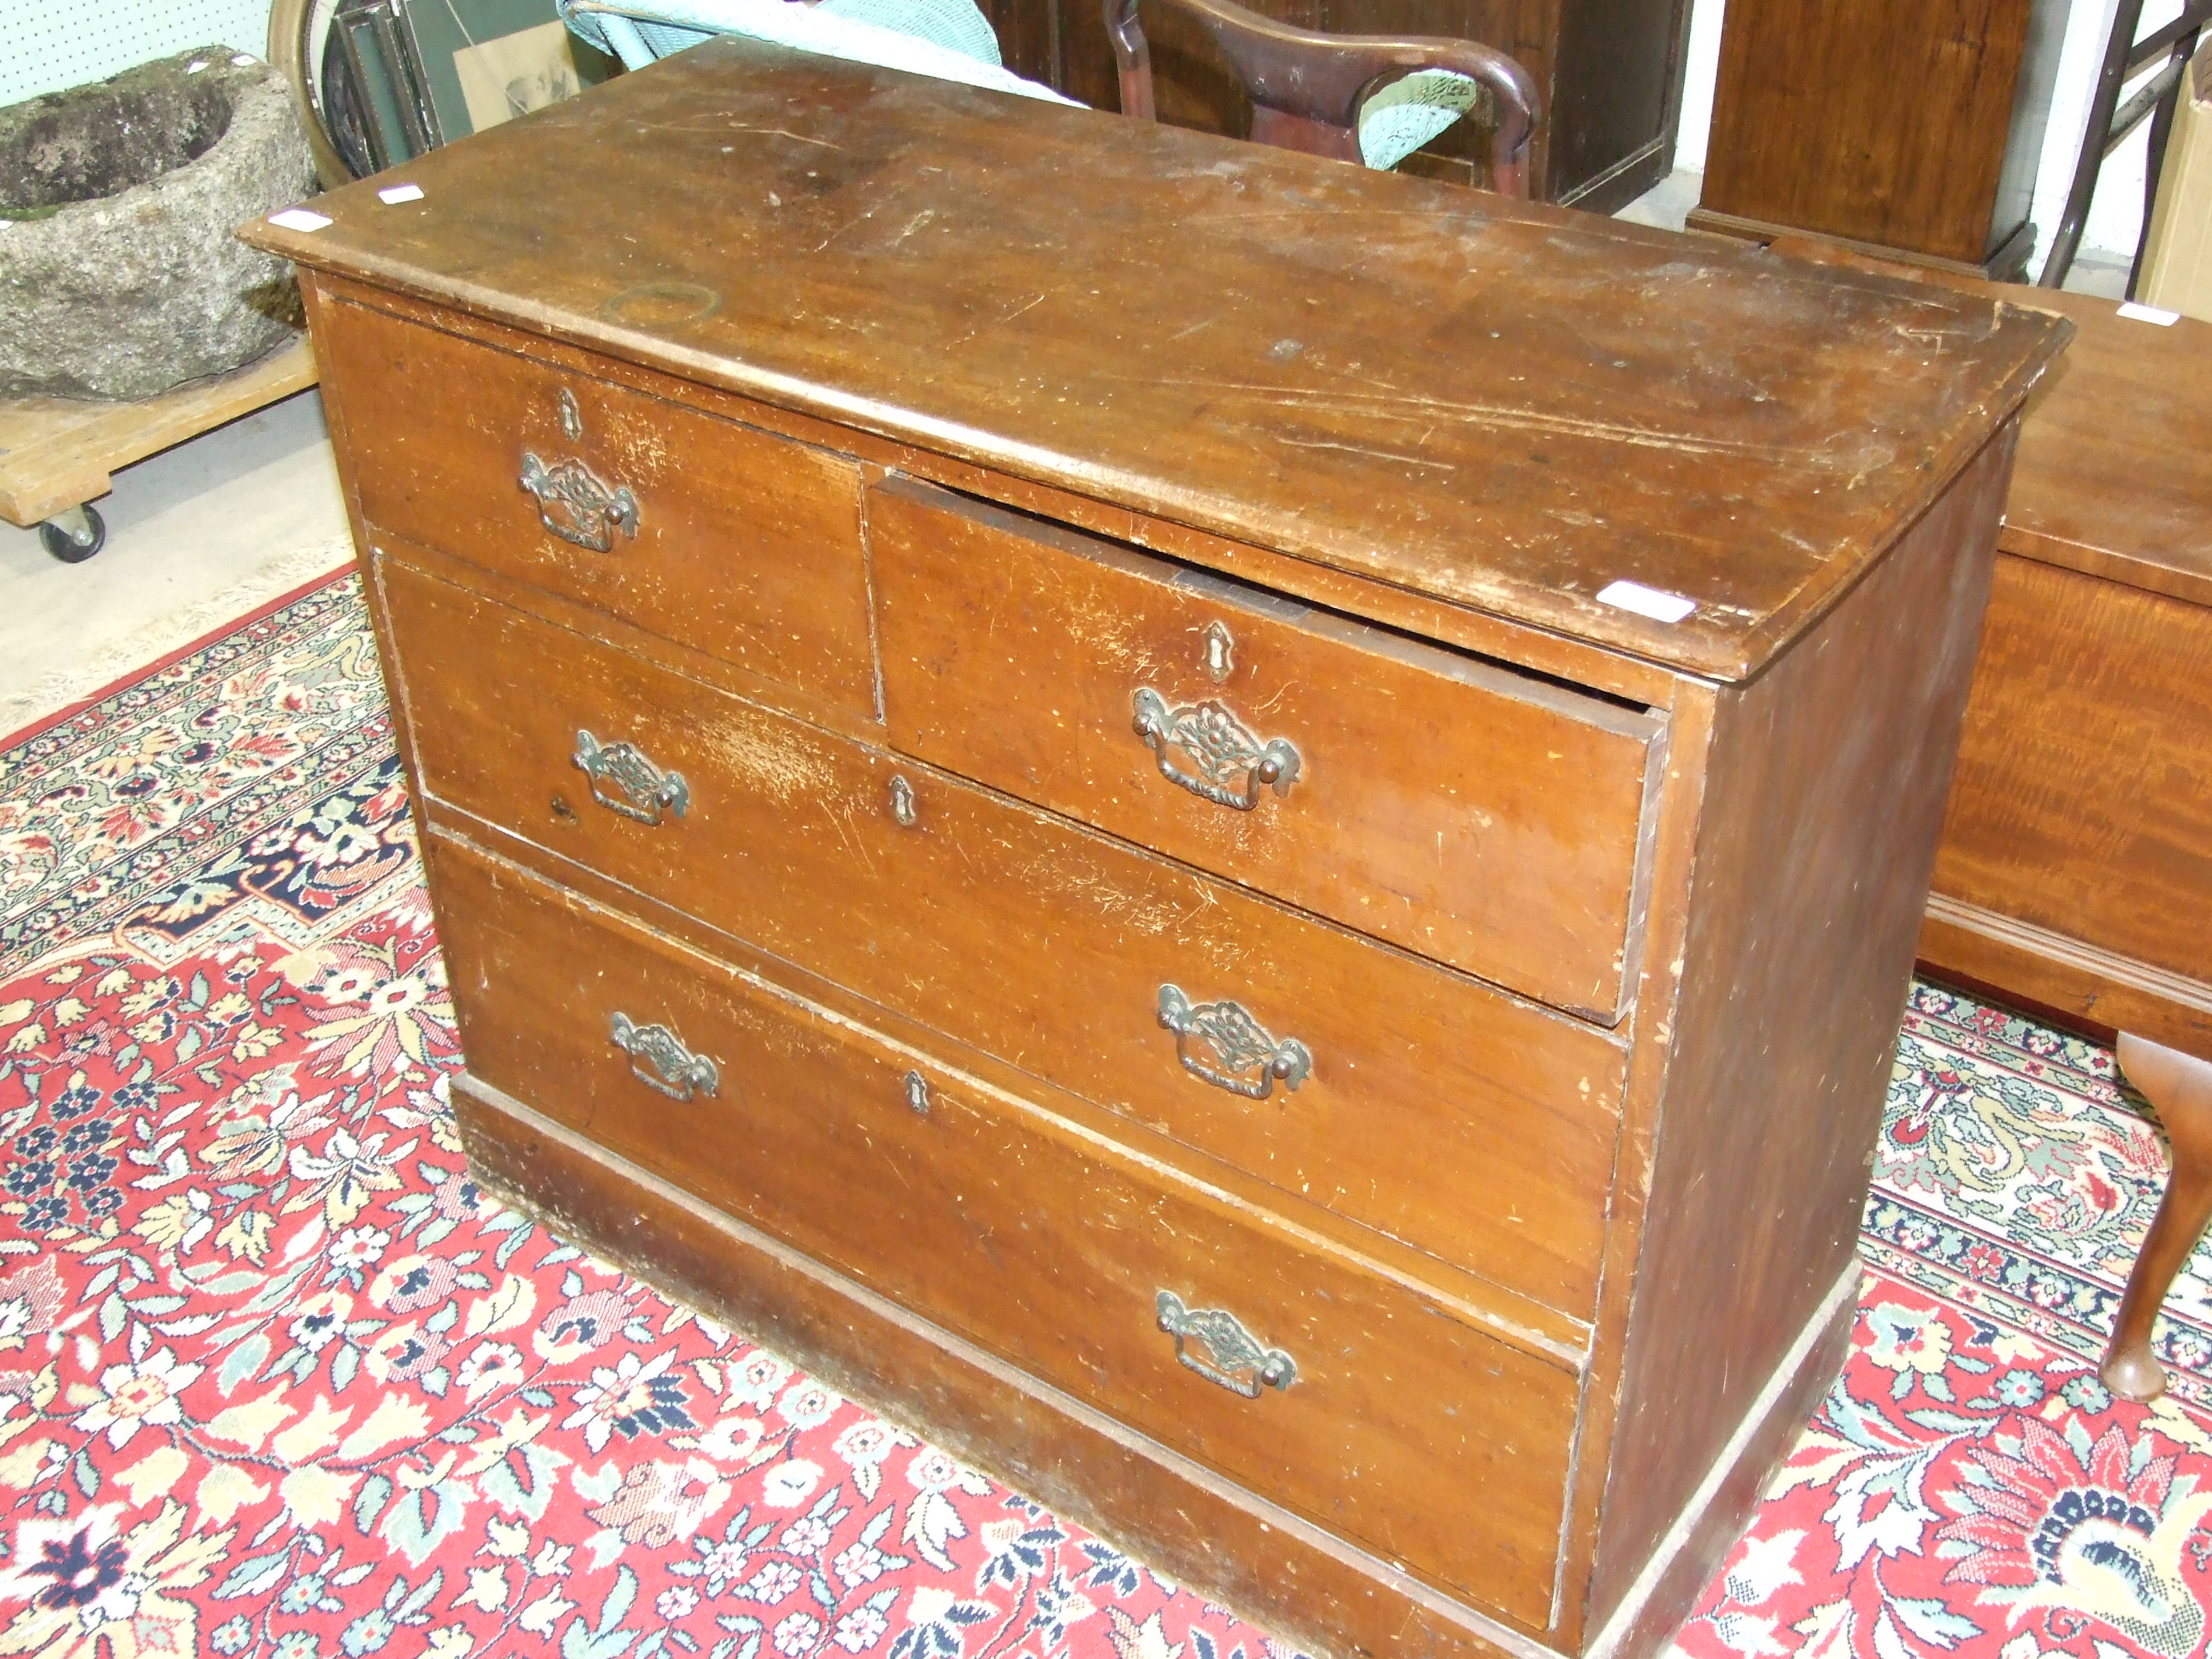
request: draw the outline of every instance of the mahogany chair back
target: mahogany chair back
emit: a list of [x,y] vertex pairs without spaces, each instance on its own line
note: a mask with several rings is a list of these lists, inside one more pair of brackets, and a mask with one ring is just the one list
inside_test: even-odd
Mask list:
[[[1381,89],[1413,72],[1446,70],[1473,80],[1486,96],[1493,131],[1490,183],[1499,194],[1526,199],[1528,149],[1538,118],[1540,94],[1526,70],[1510,56],[1472,40],[1443,38],[1330,34],[1280,23],[1228,0],[1152,0],[1192,17],[1206,30],[1228,62],[1253,106],[1252,141],[1359,163],[1364,161],[1358,136],[1360,109]],[[1122,112],[1135,118],[1157,119],[1149,48],[1138,13],[1138,0],[1103,0],[1105,20],[1117,59]]]

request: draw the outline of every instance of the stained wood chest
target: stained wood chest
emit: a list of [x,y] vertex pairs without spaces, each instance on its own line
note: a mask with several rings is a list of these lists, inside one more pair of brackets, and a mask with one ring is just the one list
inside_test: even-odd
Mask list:
[[2063,332],[2036,314],[1220,139],[722,42],[422,160],[402,206],[360,185],[320,200],[327,227],[247,234],[300,262],[468,1058],[455,1102],[480,1179],[1316,1652],[1652,1652],[1708,1577],[1838,1364],[1859,1278],[1853,1243],[1978,629],[2017,409]]

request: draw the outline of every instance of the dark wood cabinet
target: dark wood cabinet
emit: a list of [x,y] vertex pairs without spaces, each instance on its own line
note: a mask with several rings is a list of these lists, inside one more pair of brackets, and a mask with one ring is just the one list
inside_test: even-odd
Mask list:
[[1724,23],[1704,198],[1691,228],[1765,240],[1790,232],[1808,232],[1893,258],[2007,281],[2022,270],[2035,239],[2029,215],[2067,11],[2064,0],[1735,0]]
[[[1688,0],[1246,0],[1256,10],[1299,26],[1344,33],[1407,33],[1473,40],[1511,53],[1534,77],[1545,100],[1532,157],[1531,192],[1536,198],[1610,212],[1662,179],[1672,165],[1682,84]],[[1097,0],[984,0],[1009,66],[1102,110],[1119,108],[1115,60]],[[1243,136],[1249,109],[1226,64],[1197,26],[1160,8],[1145,7],[1142,20],[1152,50],[1161,119],[1203,131]],[[1460,123],[1401,169],[1473,185],[1484,177],[1488,135],[1471,121]]]

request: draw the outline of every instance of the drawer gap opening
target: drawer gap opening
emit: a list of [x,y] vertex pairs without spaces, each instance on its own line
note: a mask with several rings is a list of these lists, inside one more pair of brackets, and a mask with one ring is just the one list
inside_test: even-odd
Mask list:
[[1528,684],[1653,721],[1664,721],[1666,711],[1635,699],[1504,659],[1441,641],[1255,583],[1162,550],[1089,528],[1073,529],[1064,521],[931,480],[914,479],[921,487],[1020,522],[1032,534],[1089,558],[1096,553],[1083,543],[1100,544],[1135,561],[1173,572],[1167,584],[1175,589],[1231,603],[1293,625],[1318,617],[1406,647],[1508,675]]

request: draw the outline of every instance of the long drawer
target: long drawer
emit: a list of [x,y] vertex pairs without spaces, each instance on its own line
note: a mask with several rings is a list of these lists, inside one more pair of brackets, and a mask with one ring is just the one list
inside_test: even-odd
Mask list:
[[774,681],[871,717],[877,708],[858,466],[854,462],[641,393],[348,303],[330,304],[317,343],[347,432],[363,516],[380,526],[555,592]]
[[1612,1023],[1629,994],[1640,927],[1639,850],[1664,727],[1661,718],[909,482],[896,480],[869,490],[869,532],[878,585],[886,718],[897,748],[1553,1004]]
[[1310,1518],[1533,1628],[1547,1625],[1577,1400],[1575,1374],[1490,1339],[1404,1285],[1376,1277],[1260,1213],[1167,1176],[1044,1112],[607,914],[519,871],[434,836],[433,866],[442,938],[471,1074],[561,1120],[608,1148]]
[[[940,1031],[1575,1318],[1593,1316],[1625,1060],[1612,1039],[1585,1026],[916,765],[714,691],[386,559],[380,567],[415,730],[452,738],[416,743],[429,795],[589,866]],[[600,775],[579,769],[580,742]]]

